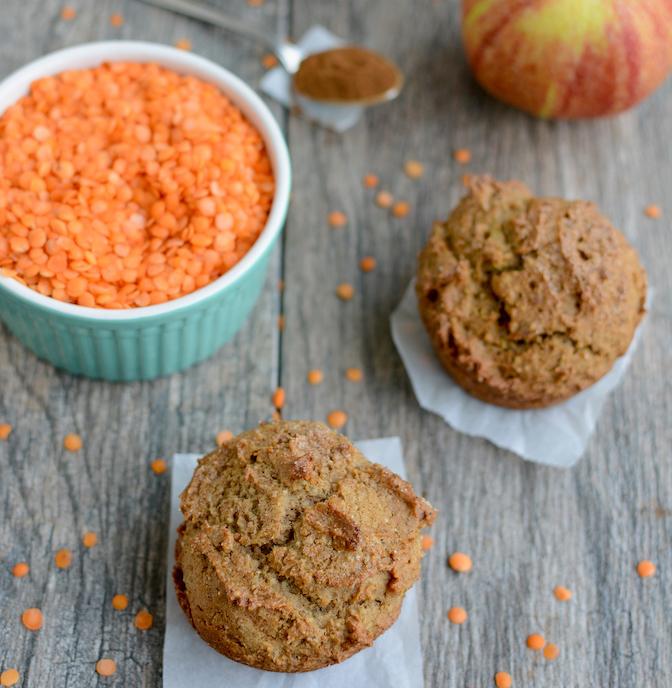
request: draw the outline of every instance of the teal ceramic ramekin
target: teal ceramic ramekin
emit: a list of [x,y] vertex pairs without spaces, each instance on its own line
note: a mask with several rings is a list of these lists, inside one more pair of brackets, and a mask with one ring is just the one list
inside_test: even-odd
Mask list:
[[282,134],[270,111],[253,90],[232,73],[204,58],[166,46],[143,42],[114,41],[85,44],[50,54],[31,63],[14,73],[0,84],[0,113],[28,92],[30,84],[36,79],[71,69],[87,68],[111,61],[155,62],[180,73],[193,75],[217,85],[237,106],[262,135],[272,164],[275,181],[275,196],[266,226],[248,253],[230,270],[218,279],[186,296],[159,305],[123,310],[90,308],[62,302],[43,295],[8,277],[0,276],[0,316],[11,332],[39,357],[68,372],[93,378],[117,381],[146,380],[180,371],[210,356],[240,329],[258,298],[265,280],[270,253],[283,227],[288,206],[291,178],[289,154]]

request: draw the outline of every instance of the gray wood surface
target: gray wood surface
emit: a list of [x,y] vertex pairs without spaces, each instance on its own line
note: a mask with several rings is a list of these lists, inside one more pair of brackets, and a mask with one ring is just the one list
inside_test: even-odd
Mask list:
[[[511,671],[516,686],[660,688],[672,686],[672,392],[668,372],[672,367],[672,244],[670,237],[672,166],[672,82],[637,110],[614,119],[576,123],[543,123],[497,104],[479,91],[466,72],[459,39],[457,2],[268,0],[260,7],[220,0],[220,6],[277,33],[298,36],[315,23],[391,54],[409,75],[407,87],[397,103],[370,111],[348,134],[339,137],[272,107],[286,131],[294,162],[295,185],[288,226],[254,315],[233,342],[208,361],[183,374],[149,383],[118,385],[76,379],[34,359],[5,330],[0,331],[0,420],[16,426],[8,442],[0,442],[0,668],[17,667],[27,687],[160,686],[165,594],[164,576],[170,475],[154,476],[148,464],[155,457],[210,448],[218,429],[241,430],[270,415],[270,393],[280,382],[287,390],[286,416],[324,418],[330,409],[343,408],[351,416],[345,431],[354,438],[401,435],[412,482],[442,511],[433,532],[435,546],[426,559],[421,586],[421,619],[426,686],[454,688],[492,686],[495,670]],[[450,157],[456,147],[471,147],[474,161],[465,169],[524,179],[540,192],[591,198],[636,242],[657,291],[645,334],[623,385],[610,397],[584,459],[571,471],[534,466],[481,440],[463,436],[419,408],[389,334],[389,316],[413,273],[415,257],[436,217],[444,216],[459,196],[463,171]],[[263,48],[130,0],[71,0],[79,13],[73,22],[60,21],[61,0],[3,0],[0,9],[0,76],[51,50],[89,40],[123,37],[171,43],[186,36],[198,52],[228,67],[253,84],[260,78]],[[380,176],[383,187],[413,204],[408,218],[396,219],[375,206],[360,177],[371,170]],[[525,637],[538,631],[561,647],[561,657],[551,664],[525,648]],[[458,548],[473,555],[474,571],[457,577],[446,566],[446,554]],[[19,623],[21,610],[34,605],[44,610],[45,627],[29,634]],[[83,434],[85,448],[76,456],[62,451],[62,436],[71,430]],[[117,677],[100,680],[93,667],[103,655],[118,660]],[[155,615],[154,629],[144,633],[133,628],[133,615],[143,606]],[[74,550],[74,565],[65,572],[53,567],[53,553],[62,546]],[[411,182],[401,170],[408,157],[425,163],[426,177]],[[657,577],[641,581],[634,566],[643,557],[658,563]],[[447,623],[446,609],[464,605],[471,617],[461,628]],[[344,210],[350,219],[346,229],[330,230],[325,219],[330,210]],[[333,289],[344,280],[356,286],[355,298],[346,304],[336,299]],[[357,269],[358,258],[369,253],[378,259],[377,271],[364,275]],[[325,383],[309,388],[304,378],[313,366],[325,370]],[[653,201],[664,207],[664,220],[645,219],[642,208]],[[85,552],[79,540],[86,529],[98,532],[99,546]],[[551,593],[558,583],[575,592],[571,603],[559,603]],[[364,382],[346,382],[342,371],[351,365],[364,368]],[[110,603],[115,592],[129,595],[129,610],[116,613]],[[10,566],[23,559],[31,564],[30,576],[15,580]],[[119,10],[127,22],[118,30],[109,25],[109,15]],[[280,309],[287,316],[284,334],[275,329]],[[287,283],[281,298],[275,287],[281,275]]]

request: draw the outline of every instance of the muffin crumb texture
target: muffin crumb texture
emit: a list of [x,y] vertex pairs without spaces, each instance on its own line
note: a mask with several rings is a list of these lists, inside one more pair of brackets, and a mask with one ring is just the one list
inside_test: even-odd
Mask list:
[[184,521],[179,529],[174,576],[179,603],[201,637],[220,652],[237,661],[266,670],[289,672],[308,671],[341,661],[369,645],[397,619],[405,593],[419,577],[422,553],[420,529],[434,521],[435,510],[414,492],[411,485],[382,466],[369,462],[347,439],[318,422],[282,421],[248,431],[201,459],[189,486],[180,497]]
[[498,182],[488,177],[468,177],[468,192],[445,223],[437,223],[420,257],[416,287],[420,313],[439,360],[459,385],[483,401],[513,408],[543,407],[565,400],[600,379],[627,349],[645,310],[646,275],[632,246],[590,202],[536,197],[520,181]]

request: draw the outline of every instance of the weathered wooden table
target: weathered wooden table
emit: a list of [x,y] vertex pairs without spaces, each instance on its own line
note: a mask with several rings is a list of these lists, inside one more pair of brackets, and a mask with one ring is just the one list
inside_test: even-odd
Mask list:
[[[279,384],[287,390],[286,416],[323,419],[330,409],[343,408],[351,415],[346,432],[356,439],[398,434],[403,440],[411,481],[441,510],[421,584],[425,683],[432,687],[489,687],[497,670],[510,670],[517,686],[659,688],[672,686],[672,281],[671,200],[672,82],[638,110],[614,119],[577,123],[542,123],[491,101],[469,79],[462,55],[456,2],[267,0],[259,7],[220,0],[220,6],[266,29],[297,37],[315,23],[389,53],[404,67],[409,83],[397,103],[370,111],[347,135],[337,136],[271,106],[285,130],[293,157],[295,185],[286,231],[255,314],[233,342],[208,361],[183,374],[149,383],[119,385],[76,379],[37,360],[3,329],[0,344],[0,421],[14,423],[15,431],[0,447],[0,668],[18,667],[24,687],[161,686],[165,594],[169,475],[153,475],[149,460],[175,452],[208,450],[218,429],[242,430],[271,415],[271,391]],[[419,409],[389,333],[389,317],[414,271],[415,257],[436,217],[443,217],[461,193],[462,168],[450,156],[457,146],[474,151],[468,170],[524,179],[540,192],[593,199],[637,243],[657,291],[645,334],[623,385],[610,398],[585,457],[573,470],[561,471],[531,465],[480,440],[457,434],[436,417]],[[71,0],[79,13],[72,22],[61,21],[62,0],[3,0],[0,10],[0,75],[51,50],[89,40],[131,38],[169,43],[188,37],[195,51],[226,66],[254,85],[261,78],[261,47],[131,0]],[[369,170],[379,174],[384,187],[412,203],[410,216],[396,220],[375,205],[360,180]],[[539,631],[561,646],[561,657],[551,664],[525,648],[525,637]],[[472,554],[475,564],[471,575],[458,577],[446,567],[446,554],[458,548]],[[24,630],[18,617],[31,605],[44,610],[44,628],[36,634]],[[82,433],[86,445],[78,455],[62,451],[62,437],[69,431]],[[103,655],[118,660],[115,679],[99,679],[93,668]],[[143,606],[155,615],[154,629],[142,633],[133,626],[133,614]],[[400,171],[409,157],[425,163],[426,177],[414,183]],[[75,559],[69,571],[55,569],[52,556],[59,547],[71,547]],[[657,577],[642,581],[634,570],[641,557],[658,563]],[[461,628],[446,621],[447,608],[463,605],[471,616]],[[332,210],[344,210],[350,220],[343,230],[330,230],[325,217]],[[341,280],[355,284],[356,298],[345,304],[333,295]],[[661,203],[667,216],[656,222],[642,216],[645,204]],[[364,276],[357,267],[362,254],[378,258],[378,270]],[[325,383],[308,387],[305,374],[312,366],[325,369]],[[575,592],[570,603],[559,603],[551,593],[557,583]],[[362,366],[366,376],[361,384],[344,380],[347,366]],[[28,578],[14,579],[10,566],[24,559],[31,564]],[[126,593],[131,603],[125,613],[112,610],[113,594]],[[89,551],[80,545],[85,530],[97,531],[100,543]],[[125,25],[112,28],[109,17],[122,12]],[[287,319],[283,333],[276,326],[280,313]],[[282,277],[287,286],[281,295],[275,286]]]

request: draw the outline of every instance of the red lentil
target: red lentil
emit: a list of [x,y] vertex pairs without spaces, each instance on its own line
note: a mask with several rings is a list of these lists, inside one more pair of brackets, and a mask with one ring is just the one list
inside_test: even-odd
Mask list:
[[418,179],[422,177],[424,173],[424,166],[419,161],[413,160],[409,160],[405,162],[404,168],[405,174],[410,178],[414,179]]
[[29,93],[0,116],[0,199],[0,270],[47,296],[81,305],[117,309],[152,305],[183,296],[221,276],[243,257],[258,237],[265,224],[272,201],[274,188],[271,166],[261,136],[217,87],[190,76],[183,76],[155,64],[113,63],[94,68],[67,72],[35,81]]
[[20,578],[25,576],[29,573],[30,569],[29,565],[25,562],[19,562],[14,565],[12,569],[12,573],[15,577]]
[[190,40],[186,38],[181,38],[175,43],[175,47],[181,50],[188,51],[192,50],[192,44]]
[[461,552],[456,552],[449,555],[448,562],[450,568],[459,573],[465,573],[470,571],[473,565],[470,556]]
[[543,650],[543,654],[545,658],[549,661],[554,661],[560,655],[560,651],[557,645],[553,643],[547,643]]
[[526,644],[528,648],[535,651],[539,651],[543,649],[545,644],[545,639],[543,635],[539,634],[530,634],[526,640]]
[[352,285],[348,283],[342,283],[337,286],[336,291],[337,296],[342,300],[347,301],[351,300],[354,295],[354,289]]
[[454,151],[453,157],[457,163],[462,164],[467,164],[471,161],[472,155],[470,150],[466,148],[462,148]]
[[376,268],[377,262],[375,258],[371,256],[365,256],[360,261],[360,268],[363,272],[367,273],[372,271]]
[[637,563],[637,572],[640,577],[645,578],[654,576],[656,572],[656,565],[651,561],[647,560],[643,560]]
[[272,396],[272,402],[275,409],[280,410],[284,407],[285,401],[285,392],[282,387],[278,387],[274,392]]
[[363,178],[363,183],[366,188],[374,188],[378,185],[379,181],[378,176],[372,173],[367,173]]
[[13,427],[11,424],[3,423],[0,426],[0,440],[7,440],[12,431]]
[[327,421],[328,425],[334,429],[340,429],[347,423],[348,417],[347,413],[341,410],[335,410],[330,412],[327,416]]
[[126,609],[128,605],[128,599],[126,595],[122,594],[115,594],[112,599],[112,605],[114,609],[118,611],[122,611]]
[[572,592],[568,588],[559,585],[555,587],[553,593],[557,600],[565,602],[571,600],[572,596]]
[[20,675],[18,671],[14,668],[9,668],[0,673],[0,686],[6,687],[10,687],[16,685],[20,679]]
[[216,445],[220,446],[224,445],[232,439],[234,435],[230,430],[224,430],[217,433],[216,438]]
[[22,613],[21,620],[26,629],[33,631],[41,630],[43,623],[43,616],[41,611],[37,608],[28,608]]
[[495,674],[494,680],[496,688],[511,688],[512,684],[512,677],[508,672],[500,671]]
[[393,205],[392,210],[393,215],[398,218],[402,218],[406,216],[410,211],[410,204],[405,201],[398,201]]
[[379,192],[376,196],[376,202],[379,207],[384,208],[390,208],[394,201],[394,199],[391,193],[383,190]]
[[140,630],[144,631],[148,630],[152,627],[153,623],[153,618],[152,614],[147,611],[143,609],[137,613],[134,622],[135,626]]
[[75,18],[77,13],[74,7],[67,5],[62,8],[61,14],[61,18],[66,21],[71,20]]
[[468,615],[465,609],[461,607],[453,607],[449,609],[447,616],[450,622],[454,624],[460,625],[464,623],[467,619]]
[[54,558],[54,562],[57,568],[62,569],[66,569],[70,567],[72,563],[72,554],[70,550],[66,548],[62,548],[56,552]]
[[63,444],[64,448],[68,451],[72,452],[76,452],[80,450],[83,445],[82,438],[78,434],[70,433],[64,437]]
[[150,465],[152,472],[157,475],[160,475],[166,472],[167,468],[167,464],[164,458],[157,458],[152,461]]
[[114,675],[116,672],[116,664],[115,660],[108,658],[102,658],[96,662],[96,672],[101,676],[108,677]]
[[88,549],[93,548],[97,543],[97,533],[89,531],[83,534],[82,540],[82,544]]
[[347,368],[345,372],[345,376],[347,380],[354,382],[360,382],[363,378],[363,371],[358,368]]
[[333,228],[339,228],[345,226],[347,223],[347,217],[344,212],[338,211],[333,211],[328,215],[328,219],[329,225]]
[[262,65],[265,69],[270,69],[278,65],[278,60],[276,56],[272,53],[268,53],[263,56],[261,61]]

